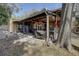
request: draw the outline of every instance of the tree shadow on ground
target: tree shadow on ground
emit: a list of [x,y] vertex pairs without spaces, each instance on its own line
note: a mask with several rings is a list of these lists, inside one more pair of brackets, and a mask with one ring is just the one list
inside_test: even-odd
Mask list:
[[72,46],[75,50],[79,52],[79,47],[75,46],[77,45],[72,45]]

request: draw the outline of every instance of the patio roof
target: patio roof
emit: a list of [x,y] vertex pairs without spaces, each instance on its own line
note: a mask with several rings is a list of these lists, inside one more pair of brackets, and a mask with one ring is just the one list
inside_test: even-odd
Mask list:
[[44,13],[46,14],[47,11],[47,14],[52,15],[56,15],[55,12],[57,12],[61,11],[61,8],[53,10],[46,10],[45,8],[40,11],[34,12],[33,14],[29,14],[31,15],[24,17],[26,18],[20,19],[22,18],[18,18],[12,21],[17,22],[24,20],[31,18]]

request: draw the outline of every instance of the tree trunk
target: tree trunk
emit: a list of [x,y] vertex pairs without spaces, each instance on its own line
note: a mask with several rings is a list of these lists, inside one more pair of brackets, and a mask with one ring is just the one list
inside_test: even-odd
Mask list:
[[61,26],[58,36],[58,40],[57,45],[62,48],[68,48],[66,49],[71,50],[71,25],[72,17],[71,19],[72,16],[73,4],[63,4],[63,10],[62,19]]

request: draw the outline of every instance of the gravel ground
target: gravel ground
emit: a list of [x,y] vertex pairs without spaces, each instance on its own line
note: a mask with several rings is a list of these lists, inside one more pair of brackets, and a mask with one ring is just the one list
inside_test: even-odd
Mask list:
[[[13,56],[22,55],[26,54],[24,55],[29,55],[33,53],[33,52],[30,52],[32,50],[28,47],[38,46],[41,46],[44,42],[44,40],[40,40],[35,38],[31,35],[27,35],[20,33],[13,33],[3,29],[3,31],[1,28],[0,33],[0,56]],[[25,53],[24,49],[26,49],[26,47],[28,52]],[[35,52],[36,47],[35,49],[33,47],[33,49]],[[30,51],[28,51],[29,49]]]

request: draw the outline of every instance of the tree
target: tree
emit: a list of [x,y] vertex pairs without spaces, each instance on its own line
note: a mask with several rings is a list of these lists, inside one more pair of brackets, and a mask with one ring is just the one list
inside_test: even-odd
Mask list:
[[5,5],[4,4],[0,4],[0,25],[3,25],[1,24],[8,22],[6,21],[9,17],[9,13],[10,15],[9,10],[9,8]]
[[16,11],[18,11],[18,9],[17,5],[13,4],[2,4],[4,3],[0,4],[0,25],[5,24],[7,24],[9,19],[11,18],[12,14]]
[[62,18],[61,24],[60,31],[59,29],[58,39],[57,46],[61,47],[62,48],[66,48],[70,51],[72,46],[71,45],[71,26],[72,16],[72,12],[74,4],[63,4],[63,11],[62,16],[61,20]]
[[75,10],[76,8],[75,13],[75,27],[79,27],[79,3],[74,4],[76,5]]

